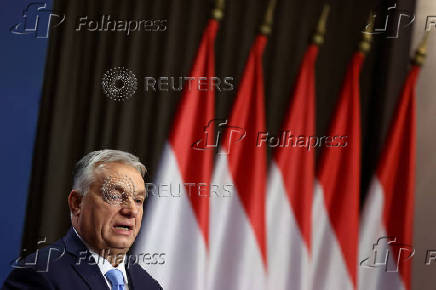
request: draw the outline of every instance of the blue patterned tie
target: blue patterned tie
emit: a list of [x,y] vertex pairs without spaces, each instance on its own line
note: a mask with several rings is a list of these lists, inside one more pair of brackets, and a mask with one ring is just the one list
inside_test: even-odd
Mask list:
[[123,275],[121,271],[117,269],[113,269],[106,272],[106,277],[110,282],[112,286],[112,290],[124,290],[124,284]]

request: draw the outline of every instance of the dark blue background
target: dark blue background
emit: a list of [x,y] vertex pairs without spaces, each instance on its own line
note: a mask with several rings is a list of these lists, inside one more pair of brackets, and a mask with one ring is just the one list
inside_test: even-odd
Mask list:
[[[0,131],[2,135],[0,145],[0,174],[1,178],[0,225],[1,242],[0,251],[0,283],[2,284],[10,270],[9,262],[19,255],[24,220],[32,157],[43,78],[48,39],[36,38],[32,35],[18,35],[10,33],[10,27],[22,21],[22,11],[29,3],[46,1],[32,1],[8,0],[3,2],[0,11],[0,41],[1,45],[0,52],[0,92],[1,96],[0,115]],[[52,6],[52,1],[47,1],[48,7]]]

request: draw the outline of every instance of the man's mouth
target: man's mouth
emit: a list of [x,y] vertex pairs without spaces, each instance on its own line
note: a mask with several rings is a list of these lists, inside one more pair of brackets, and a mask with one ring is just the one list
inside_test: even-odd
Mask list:
[[113,226],[115,227],[113,228],[127,231],[133,230],[133,226],[132,225],[122,224],[117,224]]

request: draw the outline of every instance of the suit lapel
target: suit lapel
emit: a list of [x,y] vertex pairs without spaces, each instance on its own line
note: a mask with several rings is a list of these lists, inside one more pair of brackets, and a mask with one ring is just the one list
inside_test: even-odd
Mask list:
[[126,264],[126,270],[128,278],[128,280],[129,290],[140,289],[138,285],[143,285],[144,280],[142,270],[138,264]]
[[[106,281],[97,265],[91,265],[88,263],[84,262],[78,265],[74,263],[73,267],[87,284],[88,284],[89,288],[94,290],[95,289],[108,290],[109,288],[107,285]],[[92,256],[91,259],[93,259]]]
[[73,268],[92,290],[96,289],[99,290],[109,290],[106,281],[94,259],[86,247],[77,235],[72,228],[71,228],[67,234],[63,239],[65,244],[66,251],[75,256],[76,258],[76,262],[72,264]]

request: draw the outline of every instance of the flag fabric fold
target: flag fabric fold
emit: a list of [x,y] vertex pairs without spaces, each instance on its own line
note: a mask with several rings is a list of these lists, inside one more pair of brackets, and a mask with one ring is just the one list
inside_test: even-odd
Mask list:
[[300,147],[295,146],[298,136],[304,136],[306,142],[312,143],[315,132],[315,64],[318,52],[318,45],[312,44],[308,48],[303,58],[292,96],[288,112],[283,123],[280,136],[285,136],[280,145],[276,147],[269,173],[268,182],[267,209],[268,263],[271,270],[268,274],[268,289],[273,290],[299,289],[304,290],[309,289],[311,278],[311,245],[313,188],[314,180],[314,167],[315,147],[308,146]]
[[412,242],[413,236],[413,223],[414,205],[416,129],[415,108],[415,95],[416,83],[420,67],[415,65],[411,69],[405,82],[377,167],[376,173],[372,181],[365,203],[361,218],[359,253],[360,266],[359,271],[359,289],[382,289],[409,290],[411,281],[411,262],[408,258],[413,254]]
[[213,180],[213,184],[220,186],[231,185],[232,189],[232,196],[228,198],[211,198],[210,209],[210,246],[209,283],[207,289],[225,290],[266,290],[267,252],[265,207],[266,209],[266,146],[256,146],[256,140],[258,132],[265,132],[264,93],[262,65],[262,56],[267,40],[266,36],[258,35],[250,51],[225,133],[224,133],[216,163]]
[[[156,178],[152,184],[146,186],[148,198],[144,213],[142,230],[137,240],[134,253],[140,257],[139,262],[165,289],[198,290],[205,290],[207,275],[207,259],[209,244],[209,195],[207,190],[210,186],[214,156],[214,150],[195,150],[192,145],[196,140],[201,139],[205,125],[214,118],[215,103],[214,86],[208,86],[207,90],[199,88],[196,82],[200,77],[206,77],[209,83],[215,75],[214,62],[214,43],[219,22],[211,18],[204,32],[191,70],[189,82],[194,83],[184,85],[181,99],[173,123],[168,141],[165,145]],[[140,258],[158,253],[166,257],[164,263],[157,264]],[[208,128],[208,134],[214,135],[213,128]]]
[[[357,288],[357,270],[359,215],[360,150],[360,121],[359,76],[364,56],[361,52],[356,52],[353,56],[348,68],[340,95],[321,154],[317,169],[314,196],[313,215],[313,260],[314,266],[312,289],[339,289],[344,290]],[[332,140],[338,138],[345,138],[346,142],[336,148]],[[328,141],[331,146],[327,147]]]
[[[360,145],[360,118],[359,77],[365,55],[357,51],[351,59],[331,121],[327,136],[315,137],[315,65],[318,53],[318,45],[309,45],[302,61],[291,98],[289,108],[281,128],[279,144],[274,150],[271,165],[267,175],[267,148],[271,140],[266,128],[262,57],[267,41],[266,35],[258,35],[250,51],[229,118],[225,125],[215,162],[214,143],[208,147],[214,138],[215,98],[213,79],[215,72],[214,48],[218,22],[212,18],[204,31],[190,72],[189,85],[185,84],[168,139],[165,144],[157,173],[153,183],[146,185],[148,201],[145,207],[142,229],[132,250],[141,265],[166,289],[195,290],[289,290],[323,290],[410,289],[410,264],[393,245],[412,245],[415,155],[415,89],[419,66],[413,66],[406,80],[363,210],[359,227]],[[374,261],[388,253],[394,264],[382,267]],[[197,80],[206,76],[209,84],[206,90],[199,88]],[[316,147],[323,148],[315,171],[314,164]],[[154,253],[165,259],[164,263],[153,263]],[[214,188],[220,191],[231,188],[230,195],[215,194]],[[295,147],[302,135],[307,145]],[[386,238],[387,245],[377,245],[381,238]],[[346,141],[338,144],[337,139]]]

